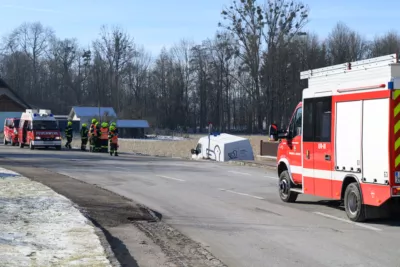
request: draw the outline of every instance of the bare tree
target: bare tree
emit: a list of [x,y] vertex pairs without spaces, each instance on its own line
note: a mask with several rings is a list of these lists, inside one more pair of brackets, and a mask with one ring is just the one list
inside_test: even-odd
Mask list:
[[363,58],[367,55],[367,43],[365,39],[361,37],[361,35],[356,32],[343,23],[339,22],[334,28],[330,34],[327,40],[328,55],[330,59],[330,64],[339,64],[341,63],[359,60]]
[[119,84],[121,75],[123,75],[124,69],[130,61],[131,61],[135,54],[135,49],[133,39],[119,27],[115,27],[110,31],[106,26],[102,26],[100,35],[100,39],[96,40],[93,45],[98,55],[108,63],[108,71],[109,77],[113,82],[111,89],[111,103],[116,107],[119,112],[120,109],[120,89]]

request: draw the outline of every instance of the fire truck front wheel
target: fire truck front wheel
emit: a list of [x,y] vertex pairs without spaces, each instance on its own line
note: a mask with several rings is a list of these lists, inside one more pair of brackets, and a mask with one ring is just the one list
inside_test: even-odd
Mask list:
[[346,213],[348,217],[351,221],[357,222],[361,222],[365,221],[366,218],[365,213],[365,209],[363,204],[362,201],[361,191],[358,183],[357,182],[353,182],[348,185],[345,191],[344,200],[344,204]]
[[280,176],[279,177],[279,194],[282,201],[287,202],[295,202],[298,196],[298,193],[296,192],[290,191],[290,189],[292,186],[289,173],[286,169],[285,171],[281,172]]

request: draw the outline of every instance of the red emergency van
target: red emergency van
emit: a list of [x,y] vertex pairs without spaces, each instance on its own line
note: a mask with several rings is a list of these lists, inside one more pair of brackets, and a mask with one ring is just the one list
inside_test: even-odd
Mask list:
[[308,79],[308,88],[303,90],[302,100],[296,107],[287,130],[279,136],[282,140],[278,147],[277,158],[279,181],[279,192],[281,200],[288,202],[295,202],[299,194],[306,194],[343,201],[347,217],[354,222],[374,218],[384,217],[399,209],[400,185],[400,66],[397,55],[391,55],[301,72],[301,79]]
[[10,144],[14,147],[17,143],[18,145],[18,130],[19,126],[20,118],[6,118],[4,122],[4,145]]
[[61,150],[61,134],[56,120],[50,110],[40,109],[41,110],[28,109],[21,116],[19,131],[19,140],[20,148],[23,148],[26,144],[32,150],[37,147],[45,147],[43,148],[53,147],[57,149],[57,150]]

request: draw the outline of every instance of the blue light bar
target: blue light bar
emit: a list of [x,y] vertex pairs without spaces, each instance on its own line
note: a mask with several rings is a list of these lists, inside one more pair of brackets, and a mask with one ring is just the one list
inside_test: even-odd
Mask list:
[[395,82],[392,81],[388,82],[388,88],[389,90],[393,90],[394,88],[394,83]]

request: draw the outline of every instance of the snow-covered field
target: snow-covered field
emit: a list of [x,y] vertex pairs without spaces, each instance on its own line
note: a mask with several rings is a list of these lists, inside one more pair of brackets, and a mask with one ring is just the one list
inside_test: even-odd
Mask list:
[[16,266],[20,267],[25,266],[111,266],[94,228],[86,218],[76,209],[71,201],[55,192],[48,187],[21,176],[14,172],[0,168],[0,266]]

